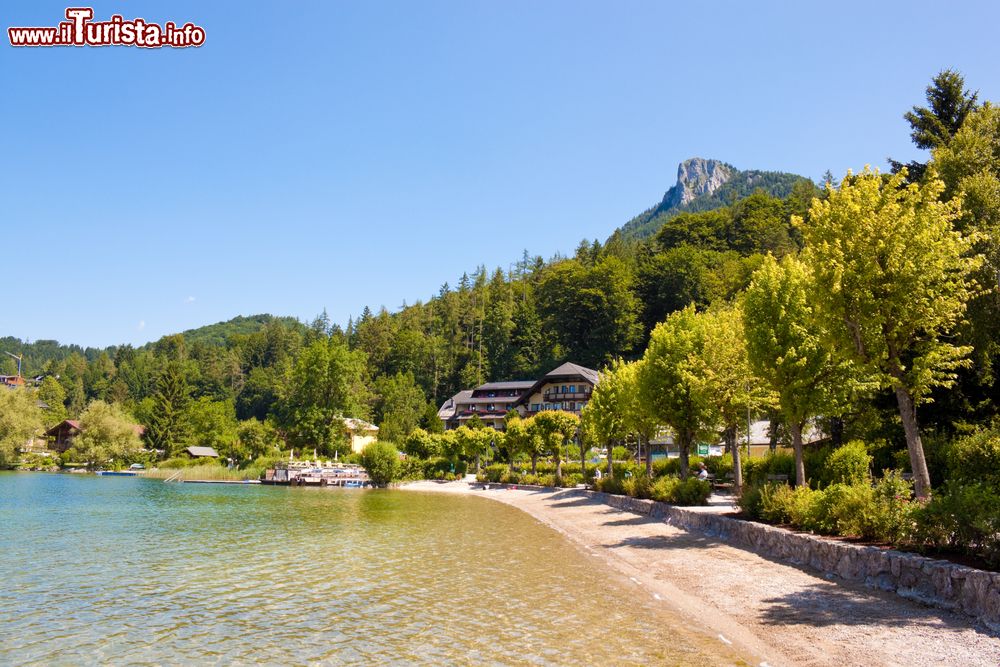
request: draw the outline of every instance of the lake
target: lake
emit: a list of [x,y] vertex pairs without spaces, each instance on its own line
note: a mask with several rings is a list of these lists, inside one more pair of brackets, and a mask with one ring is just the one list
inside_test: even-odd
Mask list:
[[636,593],[560,535],[518,510],[483,498],[416,492],[163,483],[155,480],[62,474],[0,473],[0,664],[156,663],[161,664],[276,663],[393,664],[732,664],[703,635]]

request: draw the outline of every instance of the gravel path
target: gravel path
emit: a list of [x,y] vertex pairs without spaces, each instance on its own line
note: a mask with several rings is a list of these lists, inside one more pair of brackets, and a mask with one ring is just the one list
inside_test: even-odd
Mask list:
[[718,641],[732,642],[771,667],[782,665],[830,666],[867,665],[1000,665],[1000,637],[974,625],[968,618],[855,585],[829,581],[815,573],[732,546],[716,538],[685,531],[650,518],[613,509],[590,498],[559,491],[497,490],[472,490],[462,482],[444,485],[419,483],[409,488],[476,494],[515,506],[556,530],[595,557],[630,578],[643,595],[650,595],[721,636]]

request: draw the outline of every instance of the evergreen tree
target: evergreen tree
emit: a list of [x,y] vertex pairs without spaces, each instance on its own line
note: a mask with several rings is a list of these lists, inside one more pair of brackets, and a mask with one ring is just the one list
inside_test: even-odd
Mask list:
[[145,438],[151,448],[164,452],[168,456],[175,455],[187,446],[188,433],[187,412],[190,398],[190,391],[180,364],[175,362],[168,364],[159,377],[153,399],[152,419],[146,427]]
[[[919,149],[934,149],[947,146],[964,122],[967,116],[978,107],[978,93],[965,89],[964,77],[957,71],[947,69],[936,75],[926,90],[927,107],[915,106],[903,116],[911,128],[911,139]],[[905,165],[889,158],[893,173],[899,173],[905,166],[908,171],[908,177],[911,182],[922,180],[928,163],[913,161]]]

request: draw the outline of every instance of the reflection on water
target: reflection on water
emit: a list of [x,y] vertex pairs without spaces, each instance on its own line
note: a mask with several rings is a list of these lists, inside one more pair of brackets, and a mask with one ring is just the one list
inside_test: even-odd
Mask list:
[[564,539],[515,509],[483,499],[406,492],[179,484],[133,478],[0,473],[0,663],[271,663],[702,664],[724,660],[660,610],[617,584]]

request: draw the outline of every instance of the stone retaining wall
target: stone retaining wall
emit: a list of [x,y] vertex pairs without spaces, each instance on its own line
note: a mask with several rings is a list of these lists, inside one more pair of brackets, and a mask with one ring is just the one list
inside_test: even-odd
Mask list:
[[690,531],[700,532],[752,550],[765,556],[782,560],[877,589],[893,592],[902,597],[940,608],[959,611],[978,619],[995,632],[1000,632],[1000,573],[993,573],[908,553],[840,542],[813,535],[709,513],[698,512],[653,501],[589,491],[575,490],[568,493],[592,497],[614,508],[649,516]]

